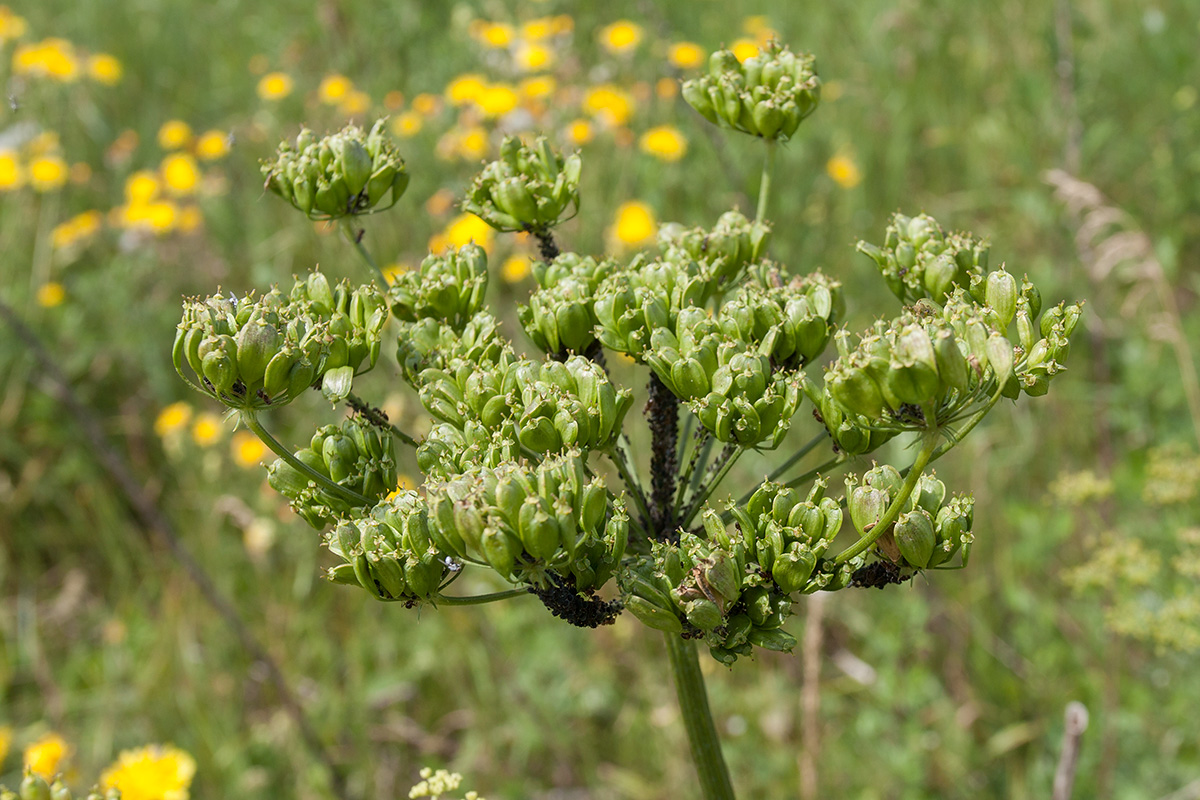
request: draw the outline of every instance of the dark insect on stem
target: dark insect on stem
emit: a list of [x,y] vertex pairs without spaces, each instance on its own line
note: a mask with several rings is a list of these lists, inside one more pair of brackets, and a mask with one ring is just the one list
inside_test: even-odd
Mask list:
[[539,598],[552,615],[578,627],[591,628],[613,624],[623,608],[618,601],[603,601],[590,590],[582,594],[576,589],[572,576],[560,576],[548,574],[553,587],[545,589],[530,588],[530,592]]
[[851,577],[850,586],[858,588],[873,588],[882,589],[888,585],[905,583],[913,577],[912,573],[903,575],[900,566],[886,559],[882,559],[863,566],[853,572]]

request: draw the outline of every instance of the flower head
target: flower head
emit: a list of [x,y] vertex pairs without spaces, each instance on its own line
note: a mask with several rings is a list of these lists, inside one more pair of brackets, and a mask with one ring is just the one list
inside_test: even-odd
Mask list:
[[160,437],[165,437],[173,434],[183,429],[191,419],[193,411],[190,405],[184,402],[176,402],[165,407],[160,411],[155,420],[154,427],[155,433]]
[[28,769],[47,780],[51,780],[60,770],[63,762],[68,756],[70,752],[70,747],[62,737],[50,731],[26,747],[23,755],[24,765]]
[[102,773],[100,783],[105,790],[115,788],[119,790],[123,800],[188,800],[189,788],[196,769],[195,760],[187,753],[168,745],[152,745],[134,750],[123,751],[116,762]]
[[643,35],[641,27],[628,20],[619,20],[602,28],[599,34],[600,43],[608,51],[615,54],[624,54],[633,50],[641,41]]
[[861,181],[862,176],[858,167],[852,159],[846,155],[839,154],[834,156],[827,162],[826,169],[828,175],[843,188],[850,189],[856,187]]
[[160,128],[157,134],[157,140],[160,147],[165,150],[175,150],[185,148],[191,143],[193,136],[192,128],[185,121],[173,119],[164,123]]
[[123,69],[119,60],[110,54],[99,53],[90,57],[87,64],[88,75],[93,80],[104,85],[111,86],[119,82],[123,73]]
[[318,97],[322,103],[336,105],[353,90],[353,84],[348,78],[341,74],[333,73],[324,78],[318,88]]
[[679,161],[687,152],[687,140],[677,129],[669,125],[662,125],[651,129],[642,135],[639,141],[639,146],[643,151],[664,161],[672,162]]
[[612,236],[621,245],[627,247],[635,247],[646,243],[653,239],[657,230],[657,224],[652,209],[645,203],[638,201],[629,201],[621,205],[617,210],[614,223],[611,229]]
[[261,99],[271,101],[282,99],[290,94],[293,88],[293,80],[287,74],[280,72],[272,72],[265,75],[259,82],[257,86],[257,93]]
[[198,138],[195,146],[196,156],[202,160],[207,161],[219,160],[227,155],[230,149],[230,138],[228,134],[219,130],[208,130]]
[[239,466],[246,468],[252,467],[260,464],[267,454],[267,448],[259,438],[249,431],[240,431],[233,436],[231,444],[234,460]]
[[29,165],[28,170],[30,184],[35,191],[42,192],[54,191],[62,187],[67,181],[69,170],[65,161],[57,155],[49,155],[34,159]]
[[694,69],[699,67],[706,61],[707,53],[698,44],[687,41],[671,44],[668,50],[668,60],[674,67],[682,69]]

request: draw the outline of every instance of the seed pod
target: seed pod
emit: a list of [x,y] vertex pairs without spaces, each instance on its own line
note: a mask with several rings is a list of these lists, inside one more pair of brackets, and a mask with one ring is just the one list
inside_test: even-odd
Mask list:
[[488,528],[483,531],[481,538],[481,547],[484,558],[499,574],[507,580],[511,580],[515,559],[521,549],[504,532],[494,528]]
[[788,551],[778,557],[772,567],[771,574],[780,591],[785,594],[790,594],[803,588],[811,576],[816,564],[817,556],[811,549],[800,543],[796,542],[791,545]]
[[866,486],[857,486],[852,490],[848,501],[848,505],[851,517],[856,529],[862,534],[868,533],[883,516],[889,504],[889,495],[884,491]]
[[634,595],[624,600],[624,607],[643,623],[649,627],[669,633],[682,633],[683,627],[681,622],[676,614],[650,602],[642,597]]
[[51,800],[50,788],[46,781],[38,775],[27,769],[24,777],[19,787],[20,800]]
[[757,628],[751,628],[747,636],[748,642],[755,646],[775,651],[790,653],[798,643],[795,637],[778,628],[769,630]]
[[716,603],[704,598],[699,598],[688,602],[682,607],[688,622],[703,631],[710,632],[719,626],[724,619],[720,609]]
[[899,516],[893,529],[893,536],[900,553],[909,564],[919,569],[929,566],[936,541],[933,521],[928,511],[920,507]]
[[985,292],[985,299],[987,303],[998,315],[1002,324],[1002,330],[1008,327],[1015,315],[1018,292],[1016,279],[1002,268],[991,273],[987,277]]

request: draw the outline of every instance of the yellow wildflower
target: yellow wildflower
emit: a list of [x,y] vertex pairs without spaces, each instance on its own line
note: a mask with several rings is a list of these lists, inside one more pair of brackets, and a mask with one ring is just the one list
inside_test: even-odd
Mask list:
[[408,111],[402,113],[393,119],[390,124],[391,131],[396,135],[403,138],[407,138],[415,135],[421,130],[423,123],[421,115],[415,111]]
[[51,244],[54,249],[62,249],[70,247],[78,242],[95,234],[100,228],[102,220],[100,212],[93,210],[77,215],[56,226],[51,232]]
[[156,417],[154,424],[154,431],[161,439],[181,431],[191,419],[193,411],[190,405],[181,401],[169,405],[163,408]]
[[[442,249],[452,248],[457,249],[469,243],[473,242],[489,252],[492,248],[494,241],[494,230],[485,222],[474,214],[463,213],[450,222],[443,234],[444,245]],[[434,249],[431,243],[431,250]]]
[[191,194],[195,190],[200,178],[200,170],[193,157],[184,153],[175,153],[165,157],[160,166],[163,182],[171,193],[180,196]]
[[103,790],[118,789],[123,800],[188,800],[190,785],[196,770],[195,760],[187,753],[168,745],[153,745],[135,750],[122,751],[116,762],[102,773],[100,781]]
[[257,93],[261,99],[271,101],[282,99],[290,94],[293,88],[293,82],[290,76],[281,72],[272,72],[265,75],[259,82],[257,86]]
[[601,29],[599,36],[601,45],[610,52],[616,54],[624,54],[629,52],[637,46],[643,37],[642,28],[629,20],[619,20]]
[[195,145],[196,156],[205,161],[213,161],[218,160],[226,156],[230,150],[228,133],[218,130],[208,130],[198,138]]
[[641,150],[664,161],[671,162],[679,161],[687,152],[687,139],[675,128],[668,125],[661,125],[651,129],[642,135],[639,141],[639,146]]
[[0,6],[0,44],[22,37],[26,30],[26,22],[24,18],[11,12],[7,6]]
[[584,96],[583,107],[585,112],[610,126],[619,126],[625,124],[633,113],[634,103],[632,98],[624,89],[612,84],[602,84],[588,90]]
[[194,442],[202,447],[208,447],[217,442],[223,436],[223,431],[220,417],[210,412],[203,412],[197,416],[191,430]]
[[526,40],[535,42],[543,40],[550,37],[554,32],[554,23],[552,18],[544,17],[526,21],[522,26],[521,34]]
[[760,48],[756,42],[748,39],[739,39],[733,43],[730,49],[737,58],[742,62],[759,54]]
[[591,141],[594,136],[594,132],[592,124],[588,120],[582,119],[577,119],[568,124],[566,131],[566,137],[571,144],[578,146],[585,144]]
[[553,94],[556,88],[556,81],[554,77],[549,75],[541,75],[523,79],[519,85],[519,90],[522,96],[527,100],[548,98]]
[[70,753],[70,749],[66,741],[56,733],[51,732],[44,735],[26,747],[24,751],[23,758],[25,767],[47,780],[51,780],[56,774],[60,772],[64,761]]
[[[0,764],[3,764],[10,748],[13,736],[13,731],[11,726],[0,726]],[[6,9],[0,8],[0,32],[2,32],[4,23],[4,18],[3,14]]]
[[826,171],[831,178],[842,187],[846,189],[851,189],[857,186],[861,181],[861,173],[854,161],[848,155],[836,155],[827,162]]
[[531,72],[546,69],[552,66],[554,62],[554,52],[545,46],[537,43],[526,43],[517,50],[515,61],[517,65],[522,71]]
[[390,286],[394,284],[397,278],[411,269],[408,265],[401,263],[393,263],[386,266],[382,269],[383,276]]
[[68,166],[62,158],[56,155],[38,157],[30,163],[28,168],[30,185],[35,191],[42,192],[54,191],[62,187],[66,183],[69,173]]
[[483,76],[477,74],[469,73],[457,77],[448,84],[445,91],[446,97],[450,103],[456,106],[460,106],[476,101],[487,88],[487,84]]
[[234,461],[241,467],[247,468],[259,465],[268,452],[266,447],[258,437],[249,431],[239,431],[233,437],[231,442]]
[[353,84],[348,78],[340,74],[334,73],[328,75],[323,79],[318,88],[318,98],[323,104],[336,105],[353,90]]
[[161,187],[160,181],[156,174],[148,170],[140,170],[130,175],[125,181],[124,192],[127,201],[131,203],[148,203],[157,197]]
[[371,108],[371,101],[370,97],[367,93],[360,90],[353,90],[346,95],[338,105],[340,112],[347,116],[351,116],[363,114]]
[[24,172],[15,152],[8,150],[0,150],[0,191],[9,191],[21,188],[24,184],[25,180]]
[[157,134],[157,140],[160,147],[165,150],[173,150],[185,148],[191,143],[193,135],[190,125],[181,120],[175,119],[166,122],[161,126]]
[[693,69],[701,66],[705,61],[707,54],[698,44],[688,41],[684,41],[671,44],[668,50],[668,61],[675,67],[681,69]]
[[481,20],[474,20],[468,31],[475,39],[488,48],[497,49],[506,48],[512,43],[515,34],[512,26],[504,23],[498,23]]
[[474,100],[486,116],[492,118],[503,116],[517,107],[519,100],[517,92],[510,86],[506,84],[497,84],[486,87],[482,93]]
[[39,77],[46,77],[63,82],[72,82],[78,77],[79,65],[74,49],[70,42],[60,38],[48,38],[41,42],[24,44],[17,47],[13,55],[12,66],[15,74]]
[[506,283],[513,284],[523,281],[531,272],[531,263],[529,257],[522,255],[511,255],[503,264],[501,268],[501,276]]
[[93,80],[104,85],[112,86],[119,82],[123,74],[123,69],[119,60],[110,54],[99,53],[90,57],[87,64],[88,75]]
[[653,212],[647,204],[639,201],[629,201],[621,205],[617,210],[614,223],[610,231],[613,238],[621,245],[628,247],[633,247],[649,242],[657,233],[657,224]]
[[487,133],[483,128],[476,126],[464,131],[458,142],[458,152],[465,160],[478,160],[487,155],[489,143]]
[[440,99],[435,95],[427,93],[422,93],[413,98],[412,105],[413,111],[423,116],[430,116],[438,112],[440,108]]
[[38,305],[44,308],[54,308],[61,304],[65,298],[65,289],[61,283],[55,282],[48,282],[39,287],[36,293],[36,298]]
[[397,90],[391,90],[386,93],[383,100],[384,106],[390,111],[396,111],[403,107],[405,98],[403,93]]

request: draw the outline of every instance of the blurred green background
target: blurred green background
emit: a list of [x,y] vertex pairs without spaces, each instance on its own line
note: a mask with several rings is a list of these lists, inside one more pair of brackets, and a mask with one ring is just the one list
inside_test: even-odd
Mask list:
[[[681,43],[752,46],[770,35],[817,55],[825,100],[777,160],[772,256],[800,272],[820,266],[846,283],[853,327],[897,310],[855,240],[879,240],[892,211],[921,212],[992,239],[992,259],[1042,285],[1047,301],[1087,300],[1070,370],[1043,400],[1005,406],[937,468],[951,489],[975,492],[977,544],[967,571],[934,573],[888,591],[847,590],[824,601],[814,783],[801,789],[803,654],[704,667],[735,783],[744,797],[1048,797],[1069,700],[1089,707],[1075,797],[1156,798],[1199,784],[1200,610],[1200,393],[1195,374],[1200,278],[1200,18],[1192,2],[864,2],[851,5],[614,1],[585,10],[557,0],[477,3],[20,0],[0,12],[0,297],[34,330],[154,504],[281,669],[353,797],[405,797],[422,765],[453,767],[494,798],[663,798],[690,794],[693,776],[659,637],[627,617],[595,633],[561,626],[535,601],[409,613],[320,580],[318,537],[266,487],[261,452],[172,374],[169,352],[181,296],[261,288],[311,268],[361,278],[352,250],[263,191],[256,163],[303,122],[320,131],[389,114],[414,180],[398,207],[366,222],[366,242],[393,268],[415,267],[431,245],[473,234],[451,203],[505,131],[540,130],[584,154],[584,212],[561,232],[564,246],[587,253],[622,247],[621,204],[641,202],[657,220],[707,226],[733,204],[752,211],[762,154],[757,143],[713,130],[676,95],[677,79],[695,72]],[[78,785],[89,784],[122,748],[169,741],[197,758],[193,797],[330,798],[330,778],[269,679],[168,548],[142,527],[83,435],[79,418],[45,391],[46,367],[9,327],[0,326],[0,782],[18,782],[22,748],[50,731],[66,739]],[[530,245],[508,237],[492,243],[494,301],[510,307],[528,292]],[[401,419],[419,407],[390,364],[374,371],[363,390]],[[317,398],[282,411],[271,423],[298,442],[332,414]],[[788,627],[803,637],[806,604]]]

